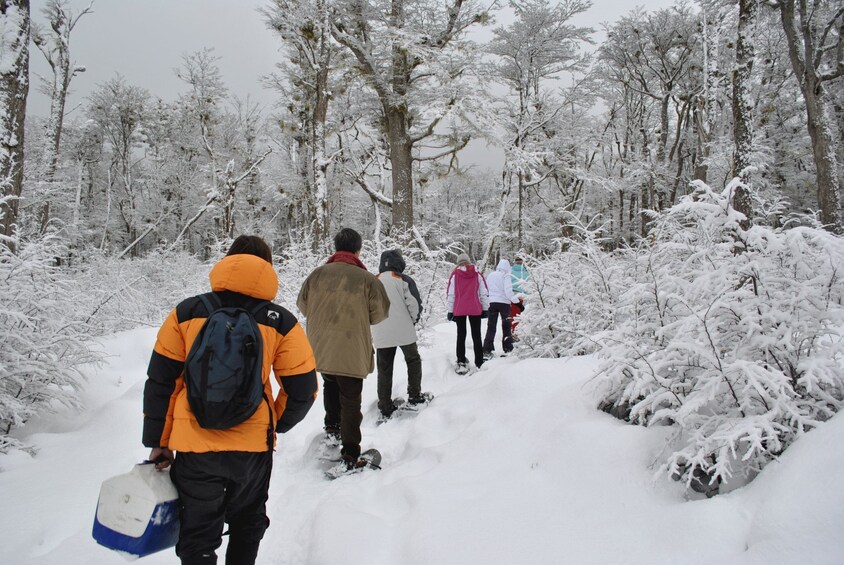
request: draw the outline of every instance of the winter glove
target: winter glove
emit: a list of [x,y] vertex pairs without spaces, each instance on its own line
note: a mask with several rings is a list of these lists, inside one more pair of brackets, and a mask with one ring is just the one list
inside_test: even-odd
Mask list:
[[515,304],[516,308],[518,309],[520,313],[524,311],[525,308],[524,303],[521,299],[519,302]]
[[454,317],[452,312],[448,312],[447,316],[447,320],[450,322],[452,322]]
[[480,316],[482,320],[488,318],[488,311],[484,310],[484,312],[483,310]]

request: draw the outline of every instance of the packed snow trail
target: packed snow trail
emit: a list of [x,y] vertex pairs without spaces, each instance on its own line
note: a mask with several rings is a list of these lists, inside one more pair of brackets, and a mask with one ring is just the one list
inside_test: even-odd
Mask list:
[[[352,561],[376,565],[469,564],[660,564],[695,563],[745,564],[794,563],[830,564],[843,562],[844,485],[839,477],[844,464],[844,417],[837,417],[795,443],[778,463],[771,464],[749,487],[708,500],[686,500],[683,486],[653,473],[669,428],[647,429],[624,424],[594,409],[596,402],[590,381],[597,361],[591,357],[551,360],[495,359],[465,377],[453,373],[455,326],[446,324],[435,327],[423,352],[423,388],[436,398],[418,414],[377,425],[375,375],[369,376],[364,387],[363,448],[377,447],[384,456],[383,469],[327,481],[316,463],[304,455],[309,444],[322,429],[321,399],[302,423],[278,440],[268,511],[272,522],[261,546],[258,564],[332,565]],[[85,563],[109,565],[124,563],[124,558],[95,544],[90,534],[99,486],[104,479],[125,472],[149,453],[141,444],[141,401],[146,369],[156,330],[140,329],[107,339],[105,347],[112,355],[105,366],[91,369],[83,399],[88,408],[80,415],[53,416],[27,425],[18,436],[40,448],[35,458],[22,453],[0,456],[0,486],[4,507],[0,535],[4,563],[11,565]],[[395,363],[394,396],[405,395],[406,371],[400,354]],[[171,549],[143,559],[149,565],[178,563]]]

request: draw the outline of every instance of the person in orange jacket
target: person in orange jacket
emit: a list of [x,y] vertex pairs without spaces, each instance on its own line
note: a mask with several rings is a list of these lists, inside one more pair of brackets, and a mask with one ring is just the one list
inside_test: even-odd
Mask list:
[[[226,256],[210,272],[211,289],[222,304],[259,312],[255,317],[263,342],[262,378],[264,386],[264,399],[250,418],[228,429],[207,429],[200,426],[188,402],[184,379],[185,359],[210,312],[198,295],[184,300],[171,312],[159,330],[149,366],[144,392],[143,444],[151,449],[149,457],[161,470],[172,464],[171,477],[180,497],[180,533],[176,551],[183,564],[213,564],[217,562],[216,551],[221,544],[224,522],[229,524],[229,539],[225,562],[230,565],[254,565],[262,537],[269,524],[266,507],[276,433],[285,433],[302,420],[313,404],[317,393],[316,367],[313,352],[305,333],[295,317],[286,309],[271,302],[277,294],[278,282],[269,246],[258,236],[240,236],[233,243]],[[274,402],[269,375],[272,370],[280,386]]]

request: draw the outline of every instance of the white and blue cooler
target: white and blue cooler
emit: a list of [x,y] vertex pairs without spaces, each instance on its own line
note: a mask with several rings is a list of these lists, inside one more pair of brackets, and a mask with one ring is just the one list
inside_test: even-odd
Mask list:
[[137,465],[128,473],[116,476],[104,481],[101,487],[92,533],[97,543],[115,551],[125,553],[127,557],[142,557],[175,545],[179,535],[178,494],[170,479],[169,470],[157,471],[153,463],[142,463]]

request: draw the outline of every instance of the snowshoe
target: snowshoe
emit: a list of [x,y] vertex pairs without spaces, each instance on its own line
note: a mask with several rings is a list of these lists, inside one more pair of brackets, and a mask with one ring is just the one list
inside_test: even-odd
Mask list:
[[410,407],[417,407],[426,405],[430,403],[433,398],[432,394],[428,392],[423,392],[418,395],[414,396],[409,396],[407,403]]
[[306,450],[306,458],[310,460],[315,460],[322,464],[329,463],[333,463],[339,460],[342,443],[338,434],[327,432],[324,434],[320,434],[315,436]]
[[430,403],[434,396],[428,392],[424,392],[417,396],[412,396],[407,400],[401,397],[393,399],[394,410],[387,416],[382,412],[377,422],[379,425],[384,423],[389,420],[399,418],[407,414],[413,414],[418,412]]
[[352,460],[342,459],[325,472],[325,477],[331,481],[345,475],[357,474],[368,469],[380,470],[381,456],[379,450],[373,448],[362,452],[357,460]]

